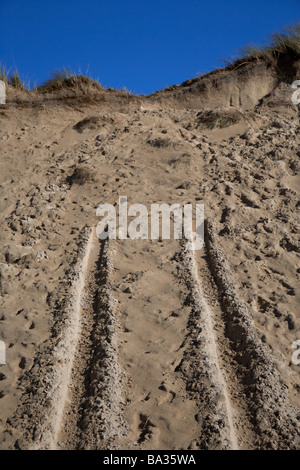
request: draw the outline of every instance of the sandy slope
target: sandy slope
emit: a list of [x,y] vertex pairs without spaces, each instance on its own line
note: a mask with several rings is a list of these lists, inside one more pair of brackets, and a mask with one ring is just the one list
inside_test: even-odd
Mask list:
[[[220,77],[225,82],[222,98],[215,99],[213,76],[203,98],[198,82],[151,97],[127,98],[109,93],[98,103],[53,102],[17,104],[11,91],[11,101],[0,109],[1,135],[1,238],[0,281],[1,293],[0,338],[7,344],[7,365],[0,366],[0,448],[228,449],[281,448],[300,448],[299,421],[299,366],[292,364],[292,344],[299,336],[299,112],[290,102],[291,88],[260,68],[258,74],[261,85],[256,95],[250,69],[238,99],[235,94],[236,82]],[[97,205],[104,202],[116,203],[120,195],[127,195],[129,204],[204,202],[208,221],[205,250],[191,254],[186,252],[184,241],[114,241],[102,246],[95,235]],[[210,129],[209,102],[214,112],[234,116],[236,123],[222,129]],[[77,168],[89,170],[89,177],[80,184],[76,179]]]

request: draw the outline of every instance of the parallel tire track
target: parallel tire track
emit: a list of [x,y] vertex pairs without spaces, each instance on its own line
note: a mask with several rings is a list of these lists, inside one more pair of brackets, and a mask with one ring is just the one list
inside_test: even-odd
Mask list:
[[107,242],[100,242],[94,233],[94,252],[90,260],[90,271],[86,284],[86,295],[85,304],[81,312],[82,333],[75,356],[71,385],[70,402],[66,409],[66,417],[62,427],[60,447],[70,449],[105,449],[110,448],[112,442],[127,435],[127,427],[122,416],[122,391],[124,379],[124,374],[118,362],[117,351],[118,324],[115,314],[115,300],[112,296],[109,281],[112,264],[111,260],[113,253]]
[[69,302],[66,309],[67,317],[61,333],[60,339],[53,351],[53,361],[54,365],[44,380],[50,386],[47,391],[49,413],[44,417],[43,424],[47,423],[46,428],[36,431],[37,436],[35,438],[36,442],[32,448],[35,449],[56,449],[59,435],[62,424],[68,394],[75,354],[81,331],[81,326],[80,315],[86,277],[87,275],[88,264],[93,242],[93,234],[92,230],[86,230],[85,234],[86,242],[84,249],[80,253],[79,260],[75,269],[75,279],[73,280],[71,293]]
[[[56,449],[59,435],[63,420],[64,412],[68,394],[75,354],[81,331],[80,314],[88,265],[93,239],[93,231],[87,228],[82,235],[83,242],[83,246],[79,252],[78,261],[73,271],[73,276],[71,293],[64,312],[65,319],[64,324],[59,326],[61,333],[55,332],[54,336],[60,336],[52,352],[53,359],[52,364],[47,370],[43,379],[43,384],[46,391],[46,397],[42,394],[40,404],[37,399],[35,405],[38,413],[45,412],[42,420],[38,419],[38,424],[35,428],[33,438],[34,444],[30,447],[34,450],[41,449],[48,449],[52,450]],[[47,406],[42,402],[47,399]]]
[[239,381],[247,400],[248,408],[255,436],[254,447],[262,449],[300,449],[300,430],[299,425],[300,417],[297,409],[290,403],[288,391],[281,379],[280,373],[269,349],[263,344],[256,329],[253,324],[251,316],[247,306],[239,297],[229,266],[223,254],[217,246],[216,241],[214,223],[209,219],[205,226],[206,243],[210,269],[219,291],[226,337],[230,342],[231,355],[234,359],[239,377]]
[[[202,252],[188,251],[184,242],[173,259],[178,273],[178,280],[189,294],[185,305],[189,306],[190,313],[185,330],[181,331],[183,342],[179,349],[182,360],[176,368],[169,371],[170,377],[184,379],[187,394],[182,395],[183,402],[195,401],[198,411],[197,420],[198,424],[190,434],[189,439],[198,449],[281,448],[299,447],[299,418],[296,411],[289,403],[288,393],[280,381],[280,376],[270,353],[258,338],[246,306],[239,298],[226,261],[220,250],[216,247],[213,224],[209,221],[206,225],[206,262]],[[25,439],[32,449],[113,449],[132,444],[128,441],[128,431],[134,423],[124,421],[125,409],[123,392],[130,370],[122,370],[118,355],[118,341],[120,333],[115,307],[116,301],[112,296],[111,276],[113,252],[111,242],[99,242],[94,230],[85,230],[77,263],[73,271],[70,298],[62,312],[63,322],[58,322],[57,329],[53,334],[55,348],[50,340],[46,354],[53,357],[42,370],[47,370],[36,387],[36,393],[31,395],[29,385],[19,409],[20,417],[29,406],[34,416],[34,423],[30,419],[23,427]],[[46,361],[41,353],[36,362],[43,365]],[[136,325],[138,331],[142,325]]]
[[185,266],[189,273],[189,280],[193,306],[193,310],[190,320],[190,329],[195,332],[190,341],[192,345],[192,351],[188,349],[187,360],[194,361],[193,367],[200,372],[197,378],[199,399],[201,395],[203,401],[199,403],[200,411],[203,421],[203,432],[200,438],[200,448],[204,449],[219,448],[231,450],[238,450],[238,441],[234,424],[234,412],[232,407],[228,390],[222,369],[219,358],[218,343],[215,331],[214,319],[214,315],[208,302],[204,294],[201,280],[199,276],[198,267],[195,250],[190,250],[184,249],[184,256]]
[[116,348],[117,323],[114,314],[114,302],[108,285],[111,268],[110,256],[111,251],[107,243],[99,242],[95,230],[85,228],[79,239],[79,249],[76,262],[69,274],[65,284],[70,286],[67,301],[62,300],[55,313],[57,319],[49,339],[37,355],[32,368],[23,379],[23,394],[17,411],[11,422],[19,422],[20,436],[16,443],[16,448],[39,450],[90,448],[104,448],[113,439],[123,437],[127,429],[122,419],[121,398],[122,381],[124,376],[117,361]]

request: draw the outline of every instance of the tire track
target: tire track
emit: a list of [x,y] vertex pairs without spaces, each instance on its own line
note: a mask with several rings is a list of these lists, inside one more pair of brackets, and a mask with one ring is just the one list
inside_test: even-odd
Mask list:
[[[176,448],[176,431],[179,407],[181,416],[189,416],[190,423],[186,431],[185,440],[193,449],[222,449],[235,450],[239,449],[240,436],[237,430],[238,413],[242,407],[232,402],[232,396],[226,381],[224,362],[220,359],[219,339],[216,333],[214,307],[209,302],[204,292],[202,280],[199,275],[199,260],[195,251],[187,251],[184,244],[180,250],[178,243],[174,243],[174,257],[168,248],[168,263],[161,266],[155,264],[164,256],[163,247],[158,249],[155,256],[142,254],[138,264],[147,263],[147,282],[143,281],[145,274],[130,288],[124,289],[132,294],[129,298],[119,297],[119,310],[131,311],[130,317],[119,314],[121,330],[120,343],[124,344],[119,351],[118,356],[129,380],[128,384],[124,389],[124,398],[127,403],[124,412],[129,430],[127,438],[118,439],[113,443],[118,448],[126,449],[130,448],[149,449]],[[165,318],[160,318],[155,312],[155,306],[149,306],[141,317],[138,313],[147,300],[153,302],[158,298],[160,307],[164,304],[164,297],[160,296],[165,290],[165,285],[172,283],[172,296],[181,314],[180,324],[177,314],[173,316],[171,304],[164,312]],[[118,260],[125,259],[123,266],[119,267],[123,273],[117,275],[117,285],[122,279],[135,278],[135,273],[128,272],[130,260],[134,252],[134,263],[137,263],[137,244],[133,253],[123,245],[118,247]],[[180,300],[175,291],[180,289],[180,284],[187,294],[186,301]],[[167,265],[172,262],[177,272],[176,280],[170,276],[170,269]],[[173,328],[179,347],[174,344],[171,351]],[[193,425],[193,409],[197,411]],[[157,275],[160,279],[159,287],[157,283]],[[187,390],[184,394],[182,386]]]
[[199,365],[193,364],[193,366],[198,368],[201,372],[198,393],[205,397],[203,402],[199,404],[203,420],[203,435],[201,435],[200,447],[203,449],[221,448],[231,450],[238,450],[238,438],[236,433],[234,412],[220,359],[218,339],[215,330],[215,321],[211,306],[210,306],[204,293],[202,280],[199,275],[198,255],[194,249],[188,251],[185,246],[184,251],[184,261],[190,275],[190,285],[192,300],[194,307],[191,319],[194,329],[194,338],[192,338],[193,347],[188,356],[197,358]]
[[256,437],[248,399],[244,386],[240,379],[240,373],[238,365],[235,360],[235,356],[231,342],[226,333],[226,321],[218,288],[210,271],[209,266],[208,249],[206,245],[202,251],[198,251],[194,253],[198,276],[202,294],[204,301],[208,307],[208,313],[209,313],[215,339],[217,358],[224,385],[226,390],[227,398],[226,402],[231,424],[231,430],[235,435],[236,446],[237,450],[254,449]]
[[[36,419],[38,423],[33,432],[31,449],[176,449],[180,448],[237,450],[244,448],[275,448],[286,438],[288,447],[292,435],[295,448],[298,444],[297,417],[280,382],[279,374],[270,355],[259,341],[252,327],[247,308],[238,297],[225,259],[215,245],[213,226],[209,221],[206,227],[206,246],[204,252],[187,250],[185,241],[156,244],[154,250],[149,250],[149,241],[136,241],[133,250],[129,242],[99,242],[94,229],[85,232],[85,244],[79,254],[64,323],[60,323],[60,335],[55,347],[48,347],[52,357],[51,365],[41,383],[47,384],[46,392],[42,391]],[[137,266],[147,268],[137,272]]]
[[[67,279],[66,284],[71,286],[66,304],[62,303],[57,306],[57,322],[47,343],[36,358],[36,364],[28,374],[24,383],[25,390],[15,418],[22,417],[22,438],[18,440],[18,447],[37,450],[78,449],[94,449],[109,448],[111,440],[126,436],[127,428],[122,418],[122,390],[124,374],[118,363],[116,349],[118,327],[115,315],[115,301],[111,294],[109,278],[112,267],[111,259],[113,251],[107,242],[100,242],[94,229],[84,229],[79,240],[77,260]],[[36,368],[44,363],[43,373],[38,380],[34,380]]]
[[288,391],[281,380],[280,374],[270,350],[264,345],[259,337],[259,333],[253,324],[251,316],[247,306],[239,297],[230,269],[223,254],[216,245],[216,240],[214,224],[211,220],[207,220],[205,229],[208,258],[208,265],[218,287],[223,315],[224,333],[223,338],[227,338],[230,349],[229,355],[233,360],[239,387],[236,400],[243,398],[246,405],[245,410],[252,429],[252,443],[247,442],[247,447],[263,449],[296,449],[300,448],[299,414],[297,409],[291,405]]
[[[144,447],[145,443],[156,448],[162,447],[159,421],[167,419],[164,411],[165,403],[160,409],[161,418],[155,419],[157,404],[162,401],[153,389],[147,407],[138,398],[134,408],[148,410],[140,413],[140,438],[135,442],[133,428],[137,426],[135,413],[127,412],[122,394],[125,375],[130,376],[136,387],[145,364],[140,361],[140,355],[135,348],[130,369],[123,363],[125,374],[120,366],[121,353],[117,346],[116,337],[118,326],[109,280],[112,252],[103,244],[94,238],[90,246],[87,270],[91,272],[86,278],[86,292],[85,305],[81,310],[81,336],[74,358],[74,366],[69,386],[69,396],[65,401],[64,412],[66,416],[60,423],[61,432],[56,435],[59,449],[96,449]],[[203,279],[199,275],[199,267],[204,268],[196,251],[187,251],[184,247],[184,268],[181,274],[184,282],[189,287],[192,298],[191,312],[182,341],[183,348],[181,364],[174,371],[164,366],[156,370],[157,379],[165,377],[175,385],[183,379],[186,385],[187,395],[181,395],[180,402],[181,410],[193,398],[198,408],[198,421],[202,422],[198,432],[194,429],[189,436],[190,441],[196,440],[198,449],[210,449],[217,448],[235,450],[239,448],[236,422],[238,405],[232,406],[232,397],[226,382],[225,368],[219,351],[220,341],[216,332],[215,311],[204,291]],[[191,377],[185,374],[186,364],[194,371],[201,370],[198,380],[198,389],[195,395],[195,374]],[[136,324],[136,331],[142,328],[143,320]],[[166,355],[161,345],[158,357]],[[167,428],[172,429],[175,425],[171,419]],[[157,340],[167,334],[159,331]],[[123,410],[127,418],[127,425],[123,420]],[[131,403],[130,395],[127,391],[127,402]],[[153,317],[153,329],[158,320]],[[172,392],[171,404],[176,394]],[[151,294],[151,285],[147,286]],[[126,332],[126,325],[121,328]],[[151,362],[151,355],[146,359]],[[208,277],[205,270],[201,272]],[[190,404],[186,410],[191,411]],[[135,361],[140,364],[134,367]],[[154,432],[149,430],[154,426]],[[123,256],[119,253],[118,259]]]
[[115,300],[112,295],[109,281],[112,265],[113,249],[109,246],[108,241],[99,242],[94,229],[93,234],[93,244],[89,260],[89,274],[86,281],[85,303],[81,311],[81,335],[75,357],[71,383],[70,397],[65,410],[66,419],[62,422],[59,445],[61,449],[104,449],[110,448],[112,442],[127,435],[127,427],[122,416],[122,389],[125,376],[118,362],[116,351],[118,332],[118,325],[115,314]]
[[44,419],[47,422],[46,429],[40,431],[41,435],[36,444],[32,447],[34,450],[41,449],[49,449],[53,450],[57,448],[57,443],[63,420],[64,411],[68,397],[69,387],[75,355],[81,331],[81,326],[80,315],[83,298],[85,282],[87,274],[89,260],[93,244],[94,235],[91,229],[86,234],[86,245],[75,270],[77,274],[73,283],[69,304],[67,308],[67,317],[59,343],[53,351],[54,365],[49,377],[44,380],[53,385],[47,394],[49,398],[51,411]]

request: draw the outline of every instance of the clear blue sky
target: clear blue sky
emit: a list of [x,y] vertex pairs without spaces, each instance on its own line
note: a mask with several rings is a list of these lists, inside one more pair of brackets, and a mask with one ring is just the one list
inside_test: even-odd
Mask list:
[[150,93],[175,83],[179,83],[200,73],[210,71],[222,64],[220,60],[234,55],[244,45],[255,42],[263,42],[271,32],[278,30],[284,25],[300,20],[300,0],[107,0],[51,0],[0,0],[0,61],[9,68],[16,65],[21,76],[39,84],[48,77],[52,70],[67,66],[76,71],[80,69],[84,73],[89,69],[89,75],[101,82],[104,86],[119,87],[125,86],[136,93]]

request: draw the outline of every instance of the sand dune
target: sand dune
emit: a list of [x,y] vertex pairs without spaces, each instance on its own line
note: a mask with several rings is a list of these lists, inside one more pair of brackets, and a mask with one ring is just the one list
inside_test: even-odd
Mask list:
[[[6,344],[7,365],[0,365],[0,449],[300,449],[299,365],[292,363],[293,343],[299,339],[299,108],[291,102],[292,86],[272,67],[255,62],[236,69],[222,70],[146,97],[99,89],[81,93],[77,89],[59,90],[51,93],[17,92],[9,86],[6,105],[0,105],[1,139],[0,183],[1,189],[0,287],[1,291],[0,340]],[[199,251],[186,251],[186,240],[109,240],[103,243],[96,237],[96,210],[100,203],[118,204],[119,196],[127,196],[129,204],[176,203],[204,203],[206,226],[205,247]]]

